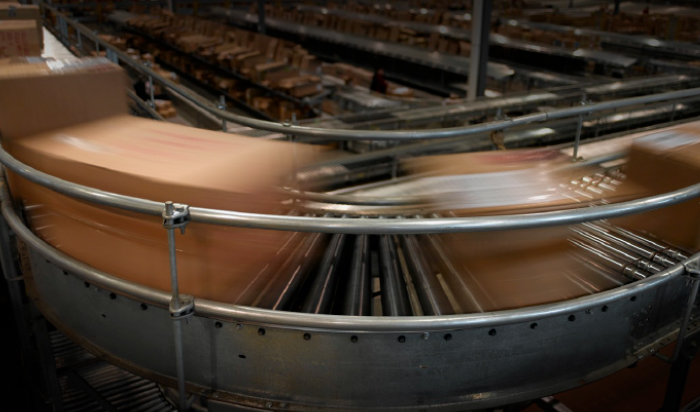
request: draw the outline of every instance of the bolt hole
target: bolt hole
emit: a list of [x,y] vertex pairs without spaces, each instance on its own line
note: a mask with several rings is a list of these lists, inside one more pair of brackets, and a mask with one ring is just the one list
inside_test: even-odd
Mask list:
[[259,328],[258,333],[260,336],[264,336],[265,334],[265,329],[263,328]]
[[350,339],[352,343],[357,343],[358,341],[358,337],[353,335],[352,337],[351,335],[351,339]]
[[452,335],[448,333],[448,334],[445,335],[444,338],[445,341],[450,341],[452,339]]
[[140,309],[145,311],[146,309],[147,311],[148,307],[146,304],[142,303],[140,305]]
[[587,314],[592,314],[592,310],[589,309],[584,312]]
[[118,296],[114,293],[110,293],[109,297],[111,298],[109,299],[115,300],[117,297]]
[[606,305],[605,304],[602,308],[603,313],[604,312],[607,312],[609,309],[610,308]]
[[311,335],[309,333],[305,333],[303,336],[303,339],[308,341],[309,340],[311,339]]
[[222,328],[223,324],[222,323],[217,321],[216,323],[215,321],[215,328]]
[[632,296],[630,299],[630,301],[634,302],[634,300],[635,302],[637,298],[636,296]]
[[62,270],[63,275],[68,275],[68,272],[64,270],[63,272]]
[[400,343],[404,343],[406,340],[405,336],[399,336],[398,338],[398,342]]
[[247,358],[246,357],[246,356],[242,354],[241,354],[237,356],[240,358],[243,359]]
[[91,287],[90,286],[90,283],[88,282],[84,282],[84,286],[87,288]]
[[102,314],[100,315],[104,318],[106,318],[106,314]]
[[532,323],[530,326],[531,330],[532,328],[533,330],[538,328],[538,323],[534,322],[536,323]]
[[568,318],[568,320],[572,322],[576,320],[576,319],[575,315],[570,315]]
[[496,329],[492,329],[487,333],[491,336],[495,336],[497,333]]

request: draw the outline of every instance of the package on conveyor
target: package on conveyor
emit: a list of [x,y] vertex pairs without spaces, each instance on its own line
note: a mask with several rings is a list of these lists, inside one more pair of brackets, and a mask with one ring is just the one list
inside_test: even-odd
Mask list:
[[177,115],[177,111],[170,100],[155,99],[154,102],[155,102],[156,110],[163,118],[169,118],[173,117]]
[[25,5],[14,2],[9,2],[7,3],[0,3],[0,21],[7,20],[32,20],[36,23],[35,28],[41,49],[43,49],[43,30],[41,13],[38,5]]
[[266,62],[255,65],[253,69],[253,75],[252,79],[255,81],[260,82],[267,80],[268,75],[273,73],[277,71],[283,71],[287,68],[287,64],[282,61],[275,61],[271,62]]
[[36,27],[36,22],[33,20],[0,20],[0,58],[4,58],[30,56],[40,56],[42,49],[41,41],[37,34]]
[[126,39],[121,37],[107,34],[100,34],[99,37],[102,40],[110,44],[118,49],[122,51],[127,51],[127,43]]
[[[581,208],[603,203],[628,200],[639,197],[646,193],[644,188],[631,182],[612,178],[603,174],[596,168],[579,166],[556,149],[527,149],[433,156],[407,161],[405,166],[413,173],[422,175],[410,187],[411,195],[425,195],[431,202],[427,209],[441,210],[444,216],[497,216],[505,214],[526,214],[574,208]],[[616,285],[598,274],[592,268],[581,264],[576,256],[581,252],[570,240],[572,234],[571,227],[559,225],[551,227],[490,232],[460,233],[418,238],[422,246],[431,250],[438,243],[458,272],[459,280],[480,296],[483,311],[519,307],[571,298],[589,293],[568,278],[574,277],[600,291]],[[462,309],[466,311],[478,310],[467,301],[461,301]]]
[[322,87],[319,76],[305,75],[291,78],[285,78],[277,82],[277,87],[292,96],[299,98],[317,94],[322,91]]
[[177,39],[176,43],[184,52],[191,53],[195,52],[201,48],[205,48],[214,46],[220,43],[220,39],[213,37],[203,35],[199,34],[192,34],[190,35],[182,36]]
[[[683,188],[700,182],[700,122],[693,122],[682,125],[646,133],[642,137],[635,140],[632,146],[626,171],[627,179],[642,185],[653,194],[660,194]],[[700,246],[700,211],[697,198],[677,205],[620,219],[620,224],[641,229],[682,247],[697,250]]]
[[[299,167],[318,155],[317,150],[305,145],[268,141],[203,130],[128,116],[124,90],[125,76],[121,69],[101,59],[82,61],[83,70],[57,71],[46,65],[15,71],[0,67],[0,127],[4,146],[19,160],[42,171],[66,180],[116,193],[159,201],[172,201],[189,205],[247,212],[268,213],[284,211],[283,198],[274,188]],[[170,289],[167,240],[160,216],[147,216],[70,199],[12,175],[11,186],[13,197],[24,206],[30,227],[44,240],[65,253],[109,274],[137,283],[166,291]],[[259,270],[271,261],[289,235],[284,232],[243,229],[190,222],[185,235],[177,235],[180,292],[226,302],[235,302],[240,292],[248,286]],[[32,107],[31,113],[22,112],[25,107]]]

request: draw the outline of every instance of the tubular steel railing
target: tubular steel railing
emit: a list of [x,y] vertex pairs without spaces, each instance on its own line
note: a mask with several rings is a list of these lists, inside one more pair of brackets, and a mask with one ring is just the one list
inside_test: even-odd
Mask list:
[[[82,279],[121,294],[169,308],[174,321],[177,375],[182,411],[185,404],[182,328],[181,321],[194,314],[222,319],[345,331],[419,331],[487,326],[547,317],[589,308],[629,296],[657,286],[689,271],[680,264],[648,278],[629,285],[568,301],[515,310],[488,313],[427,317],[370,318],[292,313],[244,307],[201,299],[194,306],[194,297],[180,294],[178,288],[175,229],[182,228],[189,222],[195,222],[249,228],[309,232],[363,234],[410,234],[472,232],[531,228],[578,223],[627,215],[673,205],[700,196],[700,183],[668,193],[631,201],[588,208],[527,214],[454,218],[378,219],[343,219],[337,218],[269,215],[210,209],[168,202],[164,203],[112,193],[66,181],[39,171],[19,161],[0,147],[0,163],[21,177],[61,194],[99,205],[108,206],[162,218],[168,234],[172,290],[170,294],[119,279],[90,267],[56,250],[33,234],[13,211],[7,189],[2,186],[2,213],[14,232],[32,246],[59,265],[69,269]],[[68,19],[54,8],[41,2],[43,9],[51,11],[56,16],[59,35],[68,41],[68,25],[75,29],[79,45],[85,38],[94,42],[96,48],[107,50],[108,58],[116,63],[121,62],[156,80],[221,120],[288,135],[341,140],[416,140],[466,136],[477,133],[502,130],[516,126],[579,115],[579,123],[588,113],[648,103],[700,96],[700,88],[662,93],[527,115],[473,126],[432,130],[392,131],[320,129],[258,120],[229,113],[182,90],[174,83],[105,42],[83,25]],[[684,263],[696,265],[700,255],[695,255]],[[692,300],[683,316],[688,317],[693,305]]]

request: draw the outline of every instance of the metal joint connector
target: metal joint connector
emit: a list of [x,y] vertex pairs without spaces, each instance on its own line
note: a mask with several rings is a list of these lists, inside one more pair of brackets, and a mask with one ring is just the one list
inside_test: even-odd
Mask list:
[[683,263],[685,271],[685,276],[693,280],[697,280],[700,279],[700,261],[696,260]]
[[171,229],[180,228],[181,233],[184,234],[186,225],[188,224],[190,216],[189,210],[189,206],[184,204],[176,204],[170,201],[165,203],[165,208],[162,214],[163,222],[163,226],[167,229]]
[[193,316],[194,312],[195,297],[191,295],[181,294],[179,297],[179,303],[172,299],[170,302],[169,309],[171,317],[177,320]]

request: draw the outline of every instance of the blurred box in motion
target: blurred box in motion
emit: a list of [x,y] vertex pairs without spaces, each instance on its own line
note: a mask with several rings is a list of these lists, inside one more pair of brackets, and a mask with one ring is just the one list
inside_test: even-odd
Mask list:
[[127,99],[125,88],[127,84],[125,72],[116,65],[103,58],[88,58],[75,61],[48,61],[0,66],[0,132],[3,138],[3,145],[7,145],[14,138],[115,115],[127,113]]
[[[412,160],[406,163],[407,168],[420,176],[413,188],[413,193],[425,196],[431,203],[428,209],[437,210],[444,216],[492,216],[528,214],[574,208],[581,208],[603,203],[626,200],[641,195],[642,188],[632,183],[619,181],[604,174],[597,168],[572,162],[570,157],[555,149],[534,149],[498,151],[432,156]],[[454,283],[467,286],[472,293],[474,301],[456,298],[462,310],[467,312],[499,310],[559,301],[614,287],[616,283],[580,263],[574,255],[579,252],[569,239],[572,234],[570,226],[562,224],[539,228],[451,234],[418,238],[426,249],[438,241],[457,273],[443,272],[442,276],[449,281],[451,276],[460,278]]]
[[37,34],[36,29],[36,22],[33,20],[0,20],[0,58],[24,56],[40,56],[42,48],[40,39]]
[[[305,145],[261,140],[126,116],[123,70],[113,65],[100,65],[101,59],[91,59],[91,70],[63,72],[44,65],[29,65],[19,72],[0,69],[0,134],[11,136],[2,143],[17,159],[41,171],[68,181],[115,193],[163,202],[168,200],[193,206],[259,213],[285,212],[284,197],[275,190],[295,167],[301,167],[315,157],[318,151]],[[160,216],[150,216],[97,205],[63,196],[10,174],[10,186],[14,199],[22,205],[31,228],[45,241],[67,254],[97,269],[130,281],[166,291],[170,290],[167,236]],[[184,236],[177,236],[178,263],[181,291],[203,298],[233,302],[257,272],[269,262],[290,234],[285,232],[244,229],[190,222]],[[95,95],[103,105],[97,108],[71,102],[66,96],[89,100]],[[18,108],[32,107],[36,101],[39,109],[27,114]],[[24,122],[18,122],[10,116],[22,116]],[[82,88],[83,81],[92,87],[89,91]],[[76,85],[82,93],[74,95]]]
[[43,30],[41,13],[38,5],[25,5],[14,2],[5,2],[7,3],[0,2],[0,21],[5,20],[34,20],[36,23],[35,29],[39,39],[40,49],[43,49]]
[[[694,122],[648,133],[633,143],[626,171],[629,180],[644,186],[653,194],[661,194],[700,183],[700,122]],[[686,248],[695,249],[700,248],[700,209],[697,198],[676,205],[653,211],[618,219],[619,225],[634,227],[648,232],[660,238]]]

